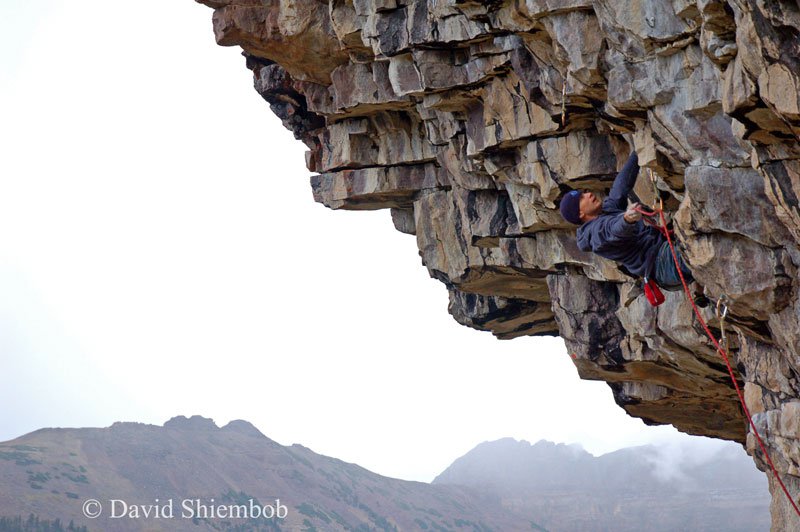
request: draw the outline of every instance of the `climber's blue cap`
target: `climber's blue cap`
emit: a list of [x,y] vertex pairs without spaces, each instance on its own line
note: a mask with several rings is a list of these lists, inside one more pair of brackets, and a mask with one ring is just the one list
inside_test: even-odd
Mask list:
[[581,192],[577,190],[573,190],[566,194],[562,199],[560,203],[560,211],[563,218],[567,221],[573,224],[579,225],[583,224],[580,218],[579,205],[581,196]]

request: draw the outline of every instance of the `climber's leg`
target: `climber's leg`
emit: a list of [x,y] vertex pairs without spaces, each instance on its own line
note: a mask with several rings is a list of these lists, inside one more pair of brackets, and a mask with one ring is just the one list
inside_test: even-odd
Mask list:
[[[658,253],[655,264],[655,280],[661,286],[667,288],[672,288],[681,286],[681,281],[668,243],[664,241]],[[679,248],[676,245],[675,250],[680,268],[687,283],[693,282],[694,278],[683,258]]]

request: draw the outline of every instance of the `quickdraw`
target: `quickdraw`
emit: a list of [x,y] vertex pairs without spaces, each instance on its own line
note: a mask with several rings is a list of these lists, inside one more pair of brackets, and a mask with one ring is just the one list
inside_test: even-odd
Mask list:
[[723,347],[726,352],[728,351],[728,341],[726,336],[725,321],[728,312],[728,308],[726,302],[727,300],[724,294],[717,300],[716,307],[716,316],[720,325],[720,339]]
[[658,207],[651,211],[646,210],[640,206],[636,207],[635,210],[643,215],[643,222],[648,225],[655,228],[666,237],[668,231],[670,236],[674,236],[674,231],[670,230],[665,223],[663,226],[654,221],[653,218],[657,217],[659,212],[663,212],[663,200],[661,199],[657,184],[657,178],[652,170],[648,168],[648,174],[653,188],[654,198],[656,198],[658,202]]

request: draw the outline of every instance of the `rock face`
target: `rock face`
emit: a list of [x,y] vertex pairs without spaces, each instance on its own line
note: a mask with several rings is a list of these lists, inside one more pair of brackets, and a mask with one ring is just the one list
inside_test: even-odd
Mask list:
[[[684,432],[741,441],[763,471],[766,465],[745,420],[723,363],[702,331],[683,293],[669,293],[663,306],[651,308],[633,280],[613,263],[576,248],[575,231],[556,211],[561,196],[571,189],[607,190],[633,144],[641,165],[652,171],[696,279],[713,301],[725,295],[730,309],[725,326],[736,373],[775,464],[795,497],[800,493],[800,302],[797,270],[800,259],[800,10],[796,0],[692,0],[613,2],[606,0],[199,0],[214,9],[214,29],[218,43],[243,47],[256,87],[289,129],[308,146],[307,161],[315,200],[333,209],[390,209],[397,230],[415,235],[424,266],[450,290],[450,313],[461,323],[506,338],[528,335],[562,335],[582,377],[608,381],[619,406],[649,424],[671,424]],[[800,529],[800,522],[772,478],[774,529]],[[647,203],[656,196],[643,170],[636,192]],[[721,329],[712,304],[701,310],[716,333]]]

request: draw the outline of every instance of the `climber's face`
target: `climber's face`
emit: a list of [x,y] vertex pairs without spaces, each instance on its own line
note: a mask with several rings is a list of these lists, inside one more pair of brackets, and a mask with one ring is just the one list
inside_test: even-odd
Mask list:
[[582,221],[588,221],[598,216],[602,209],[602,202],[593,192],[585,191],[581,195],[579,206],[580,217]]

